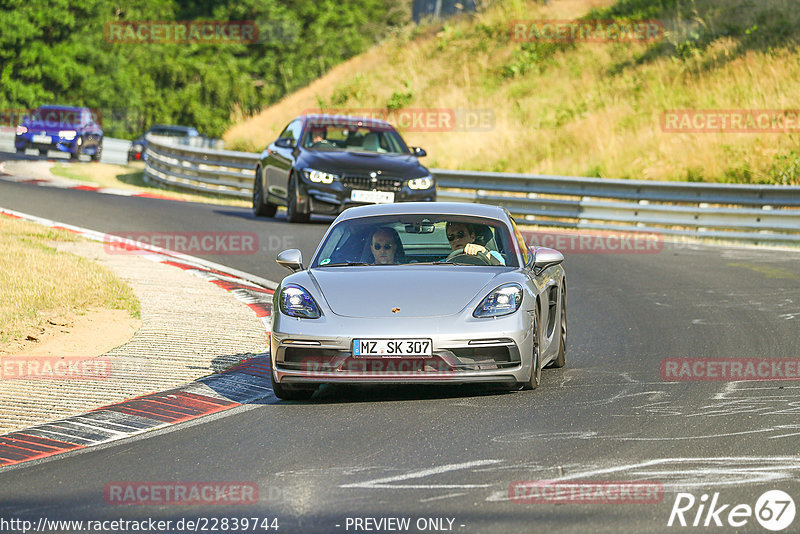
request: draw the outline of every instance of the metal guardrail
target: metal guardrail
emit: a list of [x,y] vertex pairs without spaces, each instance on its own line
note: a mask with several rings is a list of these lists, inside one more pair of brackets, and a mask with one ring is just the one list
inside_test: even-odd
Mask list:
[[176,142],[171,143],[148,135],[145,156],[145,178],[174,187],[207,193],[243,198],[251,198],[255,169],[259,154],[185,146]]
[[178,137],[154,134],[150,134],[149,140],[170,144],[175,144],[199,148],[215,149],[222,150],[225,146],[225,140],[200,136]]
[[[800,244],[800,186],[782,186],[664,182],[430,169],[437,179],[438,197],[440,201],[476,202],[503,206],[519,219],[544,226],[624,232],[645,232],[775,244]],[[181,146],[148,139],[145,174],[150,179],[175,187],[250,199],[258,154]]]

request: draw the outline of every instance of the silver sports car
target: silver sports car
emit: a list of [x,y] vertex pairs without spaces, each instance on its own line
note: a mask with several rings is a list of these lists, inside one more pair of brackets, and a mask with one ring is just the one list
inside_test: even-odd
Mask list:
[[282,399],[308,399],[321,383],[442,383],[495,382],[522,389],[535,389],[540,383],[542,366],[563,367],[566,354],[566,282],[562,254],[550,248],[528,247],[509,212],[501,207],[458,203],[400,203],[354,207],[343,212],[329,228],[306,269],[299,250],[286,250],[278,255],[277,262],[295,272],[284,279],[274,293],[271,341],[272,383],[275,394]]

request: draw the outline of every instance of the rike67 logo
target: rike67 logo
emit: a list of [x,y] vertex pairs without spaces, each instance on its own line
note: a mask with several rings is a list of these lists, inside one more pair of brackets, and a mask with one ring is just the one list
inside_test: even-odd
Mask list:
[[764,528],[771,531],[783,531],[791,525],[795,517],[796,509],[795,504],[791,496],[781,490],[770,490],[762,494],[757,500],[754,507],[747,504],[736,504],[724,503],[720,498],[720,494],[716,491],[710,499],[708,494],[704,494],[698,499],[691,493],[679,492],[676,496],[669,518],[667,526],[719,527],[726,525],[736,528],[744,527],[754,517],[759,524]]

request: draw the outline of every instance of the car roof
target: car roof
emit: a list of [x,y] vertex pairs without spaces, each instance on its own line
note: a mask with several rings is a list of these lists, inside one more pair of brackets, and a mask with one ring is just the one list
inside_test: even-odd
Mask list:
[[161,129],[173,130],[180,131],[196,131],[196,128],[194,127],[175,125],[169,125],[155,124],[150,127],[149,130],[156,129],[156,128]]
[[506,221],[508,218],[505,210],[499,206],[471,203],[443,202],[403,202],[391,204],[377,204],[347,208],[336,220],[340,221],[363,217],[391,215],[402,215],[425,214],[468,216],[491,218]]

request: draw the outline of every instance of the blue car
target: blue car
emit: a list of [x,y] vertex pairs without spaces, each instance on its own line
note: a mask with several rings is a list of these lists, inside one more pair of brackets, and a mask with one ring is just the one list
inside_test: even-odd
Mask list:
[[69,153],[71,159],[77,160],[81,154],[89,155],[93,161],[99,161],[102,153],[103,132],[94,113],[89,108],[81,107],[57,106],[43,106],[34,110],[22,120],[22,124],[17,127],[15,139],[16,152],[21,153],[30,148],[38,149],[41,155],[46,155],[49,150],[56,150],[62,152]]

